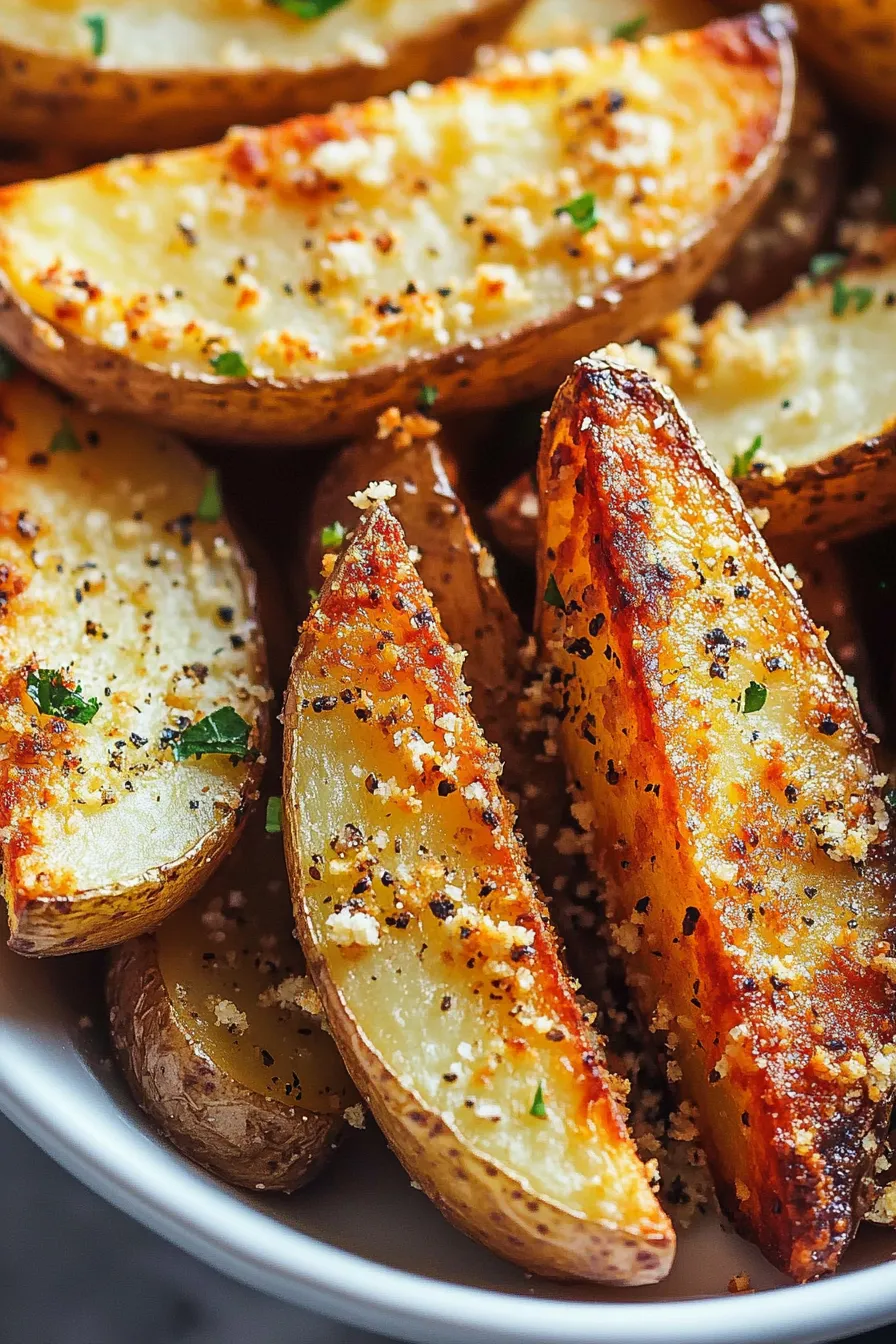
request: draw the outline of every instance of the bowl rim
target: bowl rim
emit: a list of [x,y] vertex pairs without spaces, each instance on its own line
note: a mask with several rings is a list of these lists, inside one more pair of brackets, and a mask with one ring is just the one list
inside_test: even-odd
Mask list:
[[27,1058],[28,1041],[0,1040],[0,1110],[51,1156],[100,1195],[184,1249],[238,1279],[288,1301],[363,1328],[394,1332],[423,1341],[445,1338],[513,1344],[617,1344],[717,1344],[722,1329],[730,1344],[772,1344],[786,1338],[790,1344],[819,1344],[855,1330],[868,1330],[896,1319],[896,1266],[887,1263],[806,1285],[793,1285],[752,1294],[642,1303],[572,1302],[447,1282],[378,1263],[326,1243],[238,1199],[228,1187],[181,1157],[172,1168],[172,1151],[158,1137],[118,1110],[119,1126],[100,1122],[87,1094],[74,1089],[61,1106],[57,1079]]

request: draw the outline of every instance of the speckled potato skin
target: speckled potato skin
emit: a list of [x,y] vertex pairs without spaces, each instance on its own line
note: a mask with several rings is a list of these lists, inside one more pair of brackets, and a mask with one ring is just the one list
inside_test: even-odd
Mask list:
[[179,429],[195,437],[235,443],[304,446],[368,433],[373,419],[390,405],[413,406],[422,383],[438,385],[440,414],[505,405],[541,391],[553,391],[576,357],[610,341],[625,341],[655,325],[658,319],[691,299],[718,265],[773,187],[790,124],[795,76],[792,50],[783,27],[752,16],[732,33],[725,33],[726,60],[762,64],[779,89],[771,125],[743,127],[747,168],[739,166],[744,156],[731,152],[732,192],[700,231],[679,239],[660,258],[637,267],[613,288],[594,294],[590,308],[571,303],[550,316],[434,352],[364,369],[293,378],[245,379],[179,372],[140,362],[37,317],[0,271],[0,340],[27,365],[92,405],[139,414],[162,426]]
[[356,60],[305,71],[272,67],[246,71],[228,68],[129,71],[98,67],[91,59],[63,58],[0,42],[0,126],[12,128],[18,139],[72,144],[98,158],[126,152],[152,151],[190,146],[220,137],[232,124],[262,125],[303,113],[325,111],[349,91],[353,100],[390,92],[418,80],[436,82],[448,76],[467,72],[478,45],[496,40],[520,8],[521,0],[481,0],[468,14],[456,14],[432,30],[392,46],[384,66],[365,65]]
[[247,1089],[217,1065],[192,1041],[177,1019],[160,970],[155,937],[146,934],[112,951],[109,958],[106,986],[111,1036],[120,1066],[138,1104],[181,1153],[231,1184],[253,1190],[291,1192],[310,1181],[330,1159],[344,1124],[342,1115],[325,1115],[287,1106]]

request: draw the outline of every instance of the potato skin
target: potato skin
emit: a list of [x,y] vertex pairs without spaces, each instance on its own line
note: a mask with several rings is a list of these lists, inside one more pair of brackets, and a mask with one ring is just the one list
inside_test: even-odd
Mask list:
[[393,45],[383,66],[365,65],[356,60],[305,71],[273,67],[243,71],[223,66],[217,69],[179,68],[140,71],[99,67],[91,60],[47,54],[0,42],[0,124],[14,127],[18,138],[69,145],[98,158],[117,154],[180,148],[218,138],[235,122],[262,125],[304,113],[325,111],[350,90],[354,100],[387,93],[418,80],[433,82],[468,70],[478,45],[497,39],[520,7],[520,0],[481,0],[469,13],[452,16],[430,31]]
[[[673,1032],[685,1093],[699,1104],[701,1130],[725,1209],[774,1263],[802,1282],[833,1270],[862,1217],[891,1110],[894,1003],[886,967],[874,962],[892,944],[894,845],[880,833],[878,786],[864,724],[817,632],[778,570],[732,487],[703,448],[673,397],[636,369],[582,360],[555,400],[543,442],[539,481],[546,504],[540,573],[556,573],[566,611],[543,607],[542,634],[550,644],[562,749],[592,808],[594,849],[634,986],[659,1027]],[[741,768],[752,748],[734,697],[761,651],[771,715],[780,704],[781,721],[770,717],[770,750],[784,728],[779,783],[761,766]],[[810,830],[813,806],[831,797],[844,799],[845,815],[871,837],[862,866],[831,859]],[[729,649],[734,687],[727,689],[727,661],[711,669],[707,648]],[[832,1062],[855,1051],[855,1075]],[[826,712],[836,716],[837,750],[832,747]],[[750,596],[765,614],[742,617]],[[754,635],[740,653],[729,635]],[[774,682],[772,672],[789,667],[794,680]],[[766,664],[775,648],[785,657]]]
[[228,1183],[252,1190],[293,1191],[310,1181],[329,1159],[343,1126],[342,1114],[328,1115],[288,1107],[246,1088],[218,1066],[188,1035],[177,1019],[159,967],[155,936],[149,933],[129,942],[110,953],[106,983],[111,1037],[121,1069],[137,1102],[182,1153]]
[[92,404],[125,410],[202,438],[240,443],[306,445],[367,433],[375,416],[392,404],[411,406],[424,382],[439,386],[439,411],[460,411],[510,403],[522,395],[555,388],[575,357],[610,340],[627,340],[690,298],[701,287],[772,188],[790,123],[794,78],[792,50],[783,27],[754,15],[738,22],[711,24],[691,45],[732,70],[745,67],[767,73],[768,106],[753,110],[724,155],[732,193],[699,233],[676,240],[667,253],[643,263],[613,285],[587,296],[590,307],[574,301],[548,316],[449,346],[360,369],[323,371],[319,375],[259,379],[229,378],[143,362],[36,315],[0,272],[0,338],[26,364]]

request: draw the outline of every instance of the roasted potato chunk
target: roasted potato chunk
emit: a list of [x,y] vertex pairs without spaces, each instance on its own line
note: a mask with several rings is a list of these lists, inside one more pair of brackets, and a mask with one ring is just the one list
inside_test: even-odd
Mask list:
[[88,412],[21,372],[0,383],[0,411],[4,423],[0,555],[2,582],[0,756],[3,879],[13,949],[28,954],[62,953],[114,944],[154,926],[198,889],[234,842],[241,819],[257,791],[267,736],[268,690],[262,637],[256,623],[255,579],[222,512],[216,477],[180,442],[138,423]]
[[697,1105],[702,1135],[725,1209],[774,1263],[800,1281],[833,1271],[861,1218],[876,1157],[887,1128],[896,1074],[891,938],[895,867],[886,811],[865,726],[839,669],[735,492],[712,461],[672,394],[641,371],[597,358],[581,361],[558,393],[544,431],[538,478],[544,507],[540,570],[542,635],[550,667],[545,681],[557,714],[557,734],[575,796],[590,807],[593,854],[635,990],[674,1053],[684,1095]]
[[879,355],[896,337],[896,228],[879,235],[878,260],[839,270],[837,254],[822,255],[817,264],[828,267],[828,277],[798,284],[785,299],[746,322],[741,311],[728,305],[700,329],[680,330],[659,344],[660,359],[670,369],[670,382],[710,447],[735,480],[748,505],[770,511],[765,533],[772,541],[790,537],[847,538],[896,520],[896,367]]
[[284,823],[298,932],[329,1023],[353,1079],[409,1172],[450,1219],[493,1250],[531,1270],[557,1277],[628,1283],[653,1282],[668,1270],[675,1239],[629,1138],[613,1088],[559,959],[546,912],[526,874],[526,859],[513,832],[513,814],[496,784],[500,765],[469,710],[460,664],[409,558],[401,530],[381,503],[358,526],[303,629],[292,672],[285,711]]
[[466,5],[453,0],[348,0],[311,19],[282,4],[234,5],[223,0],[179,0],[178,4],[145,5],[138,0],[108,0],[93,14],[49,0],[7,0],[0,14],[0,124],[31,140],[74,145],[99,157],[128,151],[170,149],[222,136],[233,123],[264,124],[303,112],[324,112],[350,88],[355,98],[387,93],[421,79],[435,80],[467,71],[478,44],[498,37],[519,6],[519,0],[478,0]]
[[195,898],[155,930],[112,951],[106,983],[112,1040],[135,1099],[179,1150],[229,1183],[252,1189],[291,1191],[308,1182],[330,1158],[343,1127],[345,1110],[358,1102],[332,1039],[321,1029],[320,1006],[292,933],[293,926],[281,834],[266,832],[266,813],[256,810],[234,852]]
[[[259,130],[238,128],[218,144],[172,154],[129,158],[62,178],[0,190],[0,337],[37,370],[95,403],[148,415],[197,435],[247,442],[313,443],[367,430],[374,414],[394,403],[408,409],[424,388],[437,388],[440,411],[490,406],[553,387],[573,357],[609,339],[626,339],[694,295],[771,189],[790,122],[794,74],[789,40],[776,21],[750,16],[659,39],[505,58],[483,73]],[[648,189],[632,188],[635,167]]]

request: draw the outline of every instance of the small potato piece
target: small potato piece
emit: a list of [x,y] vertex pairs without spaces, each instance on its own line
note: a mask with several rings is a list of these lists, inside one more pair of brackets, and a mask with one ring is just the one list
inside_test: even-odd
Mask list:
[[541,575],[554,575],[563,606],[542,606],[542,632],[550,662],[559,745],[592,813],[593,853],[635,990],[667,1038],[683,1075],[682,1090],[698,1106],[700,1131],[725,1209],[775,1264],[801,1282],[832,1271],[860,1221],[891,1109],[896,1062],[891,946],[896,865],[867,732],[841,673],[739,499],[705,449],[671,393],[641,371],[595,359],[582,361],[559,391],[545,428],[538,478],[544,504]]
[[896,363],[881,356],[896,340],[896,229],[880,234],[878,263],[866,263],[814,284],[803,281],[783,300],[747,322],[737,308],[723,307],[706,325],[684,338],[659,341],[660,358],[671,369],[671,384],[724,469],[735,474],[746,504],[771,513],[764,533],[770,539],[813,536],[826,541],[855,536],[896,520]]
[[333,1042],[320,1025],[320,1006],[292,932],[289,891],[280,834],[266,834],[264,812],[256,810],[234,853],[197,896],[156,930],[124,944],[111,953],[107,981],[111,1034],[118,1057],[135,1099],[179,1150],[233,1185],[290,1192],[309,1181],[329,1159],[343,1126],[343,1112],[358,1101]]
[[348,544],[300,636],[285,709],[284,816],[287,856],[298,928],[310,969],[346,1065],[400,1160],[447,1216],[484,1245],[536,1273],[614,1283],[653,1283],[669,1269],[675,1240],[631,1142],[608,1074],[562,967],[544,908],[526,874],[526,858],[513,832],[513,814],[496,785],[500,762],[471,716],[459,660],[411,563],[400,528],[381,503],[368,514]]
[[496,540],[508,551],[524,563],[534,563],[537,548],[539,504],[536,487],[531,473],[526,471],[508,484],[489,508],[487,516]]
[[[260,130],[236,129],[219,144],[172,154],[129,158],[63,178],[0,190],[0,337],[37,370],[97,404],[144,413],[169,426],[232,441],[308,444],[366,431],[375,414],[391,404],[411,407],[424,384],[437,388],[440,412],[503,404],[554,386],[573,357],[610,339],[626,339],[694,295],[771,189],[790,122],[794,75],[789,39],[776,20],[750,16],[634,45],[626,42],[531,57],[508,55],[484,72]],[[633,191],[634,170],[648,189]]]
[[[197,890],[234,842],[241,819],[257,792],[268,728],[264,645],[255,620],[255,579],[222,513],[214,478],[184,444],[136,422],[89,413],[23,372],[0,384],[0,412],[5,427],[0,485],[0,568],[4,619],[0,625],[0,780],[3,874],[12,949],[27,954],[53,954],[108,946],[153,927]],[[200,733],[210,748],[220,714],[242,740],[224,753],[175,759],[183,729],[217,713]]]
[[0,124],[31,140],[75,145],[100,157],[128,151],[169,149],[216,138],[237,120],[244,124],[264,124],[304,112],[324,112],[349,89],[357,99],[467,71],[478,44],[497,38],[520,5],[518,0],[349,0],[310,20],[275,4],[233,4],[223,0],[185,0],[148,6],[140,0],[105,0],[94,14],[49,0],[5,0],[0,16]]

